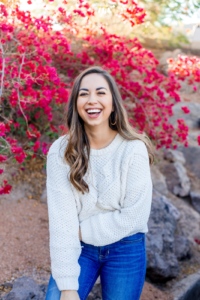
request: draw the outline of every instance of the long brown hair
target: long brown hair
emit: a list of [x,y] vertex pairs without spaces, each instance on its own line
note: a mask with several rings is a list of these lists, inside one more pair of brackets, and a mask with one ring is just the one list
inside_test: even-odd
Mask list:
[[[105,78],[109,85],[110,90],[112,94],[114,109],[109,118],[109,127],[119,133],[125,140],[134,140],[138,139],[143,141],[146,144],[149,156],[149,160],[150,166],[154,161],[154,157],[155,149],[149,137],[144,132],[139,134],[138,130],[132,128],[129,122],[127,113],[123,105],[123,101],[115,81],[113,77],[105,70],[98,66],[92,66],[81,72],[75,79],[69,99],[66,116],[66,125],[68,129],[68,132],[66,136],[68,140],[67,146],[65,150],[64,158],[70,166],[70,181],[76,189],[84,194],[84,192],[89,192],[88,184],[84,181],[83,177],[86,173],[88,168],[88,161],[90,153],[90,144],[84,127],[84,123],[77,111],[77,101],[80,85],[83,78],[85,76],[92,73],[96,73],[101,75]],[[116,119],[116,124],[112,126],[111,122],[114,123]]]

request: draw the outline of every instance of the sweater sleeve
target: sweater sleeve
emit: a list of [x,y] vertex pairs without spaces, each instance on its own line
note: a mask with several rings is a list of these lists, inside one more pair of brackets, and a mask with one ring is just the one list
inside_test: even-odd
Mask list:
[[52,275],[55,280],[59,290],[78,290],[79,288],[78,278],[80,274],[80,267],[78,261],[81,251],[81,246],[79,238],[79,223],[75,201],[69,181],[67,177],[69,168],[62,163],[60,161],[57,153],[50,151],[47,157],[47,179],[46,183],[47,189],[47,199],[49,222],[49,243]]
[[80,223],[82,239],[83,242],[97,246],[101,246],[110,244],[116,242],[132,233],[133,234],[142,231],[148,232],[147,224],[150,214],[152,198],[152,184],[149,161],[147,149],[143,147],[143,153],[134,153],[131,159],[127,174],[126,190],[123,207],[119,210],[96,214],[84,220]]

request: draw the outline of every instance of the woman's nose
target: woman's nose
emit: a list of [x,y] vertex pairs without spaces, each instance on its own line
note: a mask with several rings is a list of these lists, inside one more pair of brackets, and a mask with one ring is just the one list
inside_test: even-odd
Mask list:
[[88,99],[88,103],[97,103],[98,101],[96,95],[92,94],[91,94]]

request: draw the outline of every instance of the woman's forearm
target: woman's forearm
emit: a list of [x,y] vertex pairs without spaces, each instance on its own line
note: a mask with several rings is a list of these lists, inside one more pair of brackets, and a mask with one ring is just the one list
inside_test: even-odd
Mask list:
[[60,300],[80,300],[80,298],[77,291],[75,290],[63,290],[62,292],[61,290],[61,295]]
[[[63,290],[62,292],[61,290],[61,295],[60,300],[80,300],[80,298],[76,290]],[[81,233],[81,229],[79,225],[79,239],[80,241],[82,240]]]

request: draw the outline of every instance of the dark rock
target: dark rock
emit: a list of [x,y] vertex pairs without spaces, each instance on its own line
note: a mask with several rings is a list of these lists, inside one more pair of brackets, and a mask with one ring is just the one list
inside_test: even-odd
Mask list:
[[191,258],[190,242],[189,241],[186,237],[177,235],[176,237],[175,235],[175,254],[178,260],[182,260],[188,258],[188,259]]
[[5,282],[7,283],[3,283],[1,286],[4,288],[8,289],[9,288],[13,288],[13,284],[9,282]]
[[23,276],[23,277],[18,278],[13,284],[13,288],[12,289],[7,295],[2,298],[2,300],[32,300],[30,299],[39,300],[44,300],[47,290],[47,285],[39,285],[31,278]]
[[157,282],[164,282],[170,279],[178,276],[179,272],[179,264],[175,252],[174,238],[176,227],[177,221],[180,217],[179,212],[169,199],[154,190],[153,191],[153,198],[151,212],[150,217],[148,223],[148,228],[149,230],[145,237],[147,256],[147,270],[146,274],[152,281]]
[[185,278],[175,283],[170,292],[170,293],[174,300],[199,300],[200,298],[200,272],[196,272],[196,273],[189,275]]
[[200,191],[191,191],[190,194],[191,202],[194,208],[200,213]]
[[40,298],[42,299],[40,300],[45,299],[46,294],[47,292],[48,284],[42,284],[41,286],[40,284],[40,289],[44,296],[44,298]]

